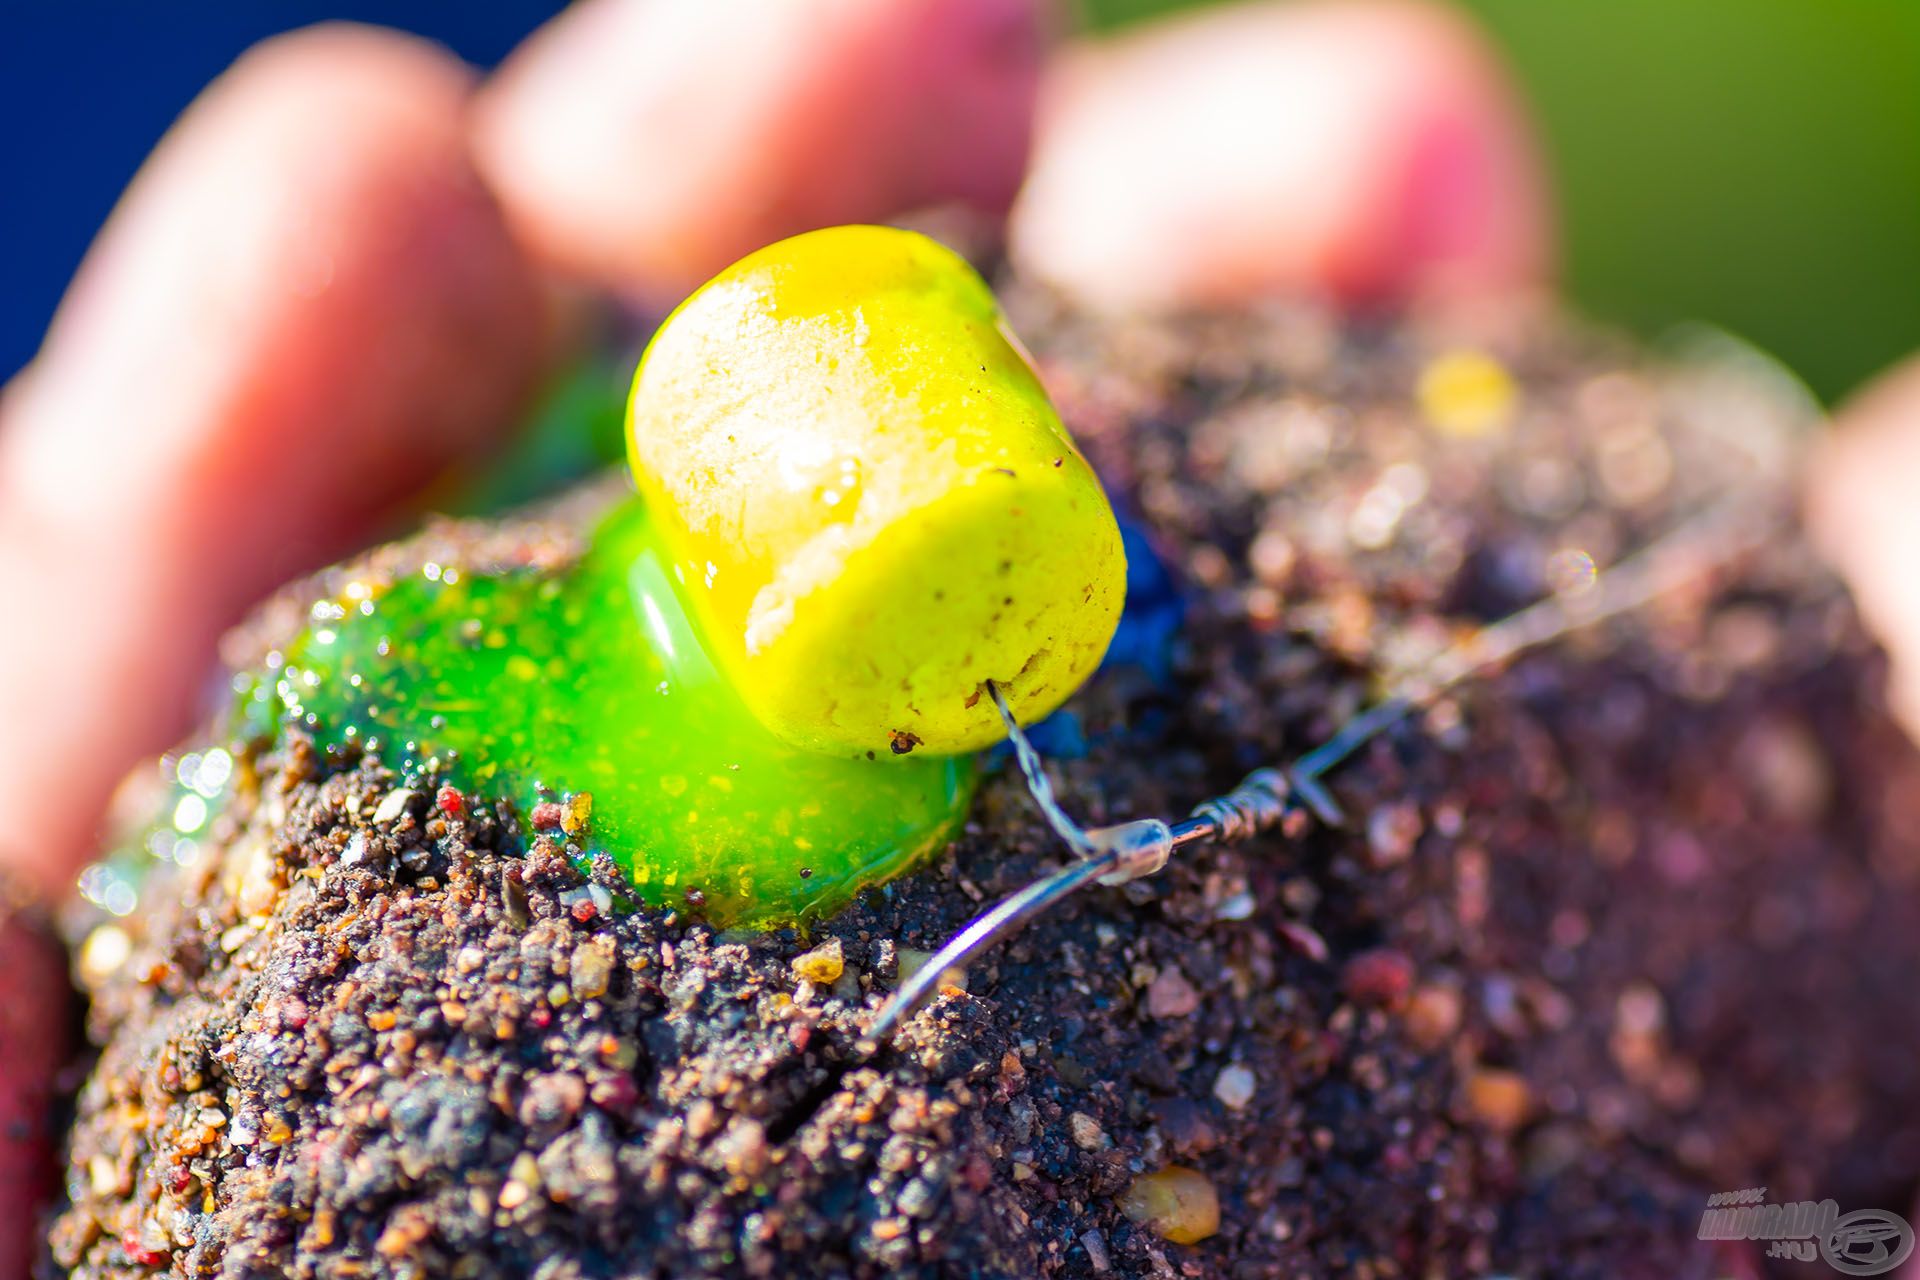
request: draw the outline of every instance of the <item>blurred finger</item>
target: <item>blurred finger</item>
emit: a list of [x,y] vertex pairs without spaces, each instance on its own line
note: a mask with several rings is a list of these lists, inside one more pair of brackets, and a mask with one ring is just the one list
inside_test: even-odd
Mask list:
[[1807,504],[1809,524],[1822,549],[1847,578],[1866,622],[1889,652],[1893,665],[1890,697],[1910,732],[1920,738],[1920,576],[1914,569],[1920,562],[1920,357],[1882,377],[1842,409],[1811,470]]
[[1549,216],[1539,160],[1504,72],[1476,29],[1453,11],[1412,0],[1311,0],[1307,3],[1253,3],[1199,14],[1071,49],[1045,81],[1031,176],[1011,223],[1013,249],[1021,264],[1098,304],[1160,306],[1237,302],[1272,293],[1320,292],[1352,304],[1430,295],[1478,296],[1537,284],[1549,263]]
[[0,1276],[28,1276],[40,1246],[41,1210],[50,1189],[54,1150],[55,1073],[65,1064],[69,987],[59,947],[0,908],[0,1042]]
[[671,301],[741,255],[788,234],[828,224],[876,220],[932,202],[961,200],[997,214],[1010,200],[1024,168],[1041,43],[1040,0],[701,0],[582,0],[533,37],[484,91],[476,136],[481,165],[526,243],[565,272],[653,301]]
[[336,25],[279,38],[249,52],[183,115],[134,182],[88,256],[37,357],[0,402],[0,592],[19,610],[0,647],[0,824],[31,846],[1,851],[52,887],[69,883],[112,786],[131,761],[179,734],[199,703],[216,635],[266,590],[363,538],[368,522],[509,420],[542,363],[548,327],[542,294],[467,159],[468,71],[436,46],[392,33]]

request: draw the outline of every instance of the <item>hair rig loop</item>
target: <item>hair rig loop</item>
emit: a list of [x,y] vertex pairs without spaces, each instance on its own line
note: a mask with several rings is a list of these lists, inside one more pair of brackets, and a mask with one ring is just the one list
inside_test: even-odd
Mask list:
[[1060,807],[1039,755],[1020,728],[999,687],[990,680],[985,686],[1004,722],[1029,791],[1048,824],[1074,855],[1063,867],[1015,893],[969,923],[892,995],[876,1014],[864,1041],[872,1052],[938,987],[943,973],[960,966],[1087,884],[1119,885],[1160,872],[1177,849],[1202,840],[1240,841],[1276,827],[1296,804],[1329,826],[1344,826],[1344,817],[1321,780],[1375,737],[1424,708],[1461,681],[1590,624],[1625,614],[1719,569],[1758,546],[1773,527],[1776,513],[1727,500],[1707,507],[1591,580],[1579,595],[1550,595],[1499,621],[1472,632],[1396,682],[1390,694],[1355,717],[1288,768],[1258,768],[1226,794],[1202,802],[1178,825],[1150,817],[1087,831]]

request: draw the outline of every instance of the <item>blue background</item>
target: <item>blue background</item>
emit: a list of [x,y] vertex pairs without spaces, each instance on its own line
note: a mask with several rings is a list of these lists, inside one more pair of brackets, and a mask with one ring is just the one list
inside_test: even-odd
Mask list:
[[[1535,110],[1562,204],[1566,290],[1582,309],[1655,336],[1676,322],[1705,318],[1778,353],[1823,395],[1833,398],[1904,352],[1920,349],[1920,0],[1458,0],[1479,17],[1510,60]],[[195,92],[257,38],[329,16],[382,22],[439,38],[473,63],[490,66],[561,4],[528,0],[334,0],[5,0],[0,5],[0,379],[30,357],[71,271],[142,157]],[[1197,2],[1192,0],[1056,0],[1080,23],[1102,27]]]
[[375,21],[432,35],[477,65],[492,65],[562,4],[527,0],[482,0],[476,3],[367,2],[297,3],[286,0],[11,0],[0,19],[0,300],[0,379],[8,377],[32,356],[69,277],[124,186],[173,119],[206,83],[260,37],[328,18]]

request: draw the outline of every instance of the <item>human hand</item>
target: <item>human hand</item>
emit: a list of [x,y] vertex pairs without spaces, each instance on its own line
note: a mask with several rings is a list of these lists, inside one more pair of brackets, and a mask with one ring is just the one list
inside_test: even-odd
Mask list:
[[[572,291],[583,284],[658,307],[747,250],[810,225],[871,220],[952,198],[1011,215],[1011,248],[1022,265],[1102,305],[1228,303],[1266,292],[1322,292],[1355,305],[1533,287],[1551,257],[1540,170],[1502,74],[1476,34],[1450,11],[1404,0],[1325,0],[1224,10],[1098,46],[1071,47],[1043,68],[1046,20],[1038,0],[844,0],[804,7],[767,0],[584,0],[536,35],[486,86],[432,45],[368,28],[318,28],[262,44],[207,90],[158,148],[89,255],[34,362],[0,396],[0,586],[17,610],[0,652],[0,872],[52,899],[94,849],[102,809],[125,769],[187,729],[206,685],[217,635],[274,585],[379,534],[427,480],[499,438],[566,339]],[[51,1163],[44,1130],[48,1077],[61,1058],[58,965],[32,934],[0,927],[0,1131],[35,1135],[0,1139],[0,1272],[34,1248],[29,1203]]]

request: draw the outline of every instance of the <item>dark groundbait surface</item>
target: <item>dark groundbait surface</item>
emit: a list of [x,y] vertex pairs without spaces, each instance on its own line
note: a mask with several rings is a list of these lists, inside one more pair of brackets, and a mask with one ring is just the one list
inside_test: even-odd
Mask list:
[[[1087,894],[998,950],[868,1065],[852,1046],[901,966],[1061,857],[1010,769],[989,782],[951,853],[803,937],[719,935],[680,912],[584,912],[566,847],[482,806],[451,818],[423,790],[393,818],[372,820],[400,781],[293,749],[252,762],[258,795],[223,818],[212,854],[128,922],[129,957],[92,977],[102,1060],[81,1096],[54,1256],[74,1276],[582,1276],[1720,1276],[1739,1260],[1693,1239],[1708,1193],[1765,1184],[1771,1196],[1904,1210],[1920,1165],[1920,1009],[1905,985],[1920,955],[1920,762],[1878,710],[1879,661],[1838,589],[1788,538],[1718,582],[1514,664],[1379,742],[1331,780],[1351,823],[1186,851],[1152,881]],[[1605,564],[1731,483],[1782,505],[1720,433],[1768,430],[1766,402],[1715,376],[1661,378],[1601,338],[1530,322],[1491,341],[1525,393],[1510,427],[1471,440],[1436,432],[1417,411],[1417,377],[1447,344],[1415,328],[1346,333],[1307,313],[1096,326],[1027,296],[1014,303],[1071,426],[1171,570],[1185,622],[1138,613],[1124,654],[1042,736],[1068,809],[1089,823],[1179,814],[1255,767],[1303,752],[1376,693],[1375,675],[1537,597],[1574,550]],[[565,560],[591,495],[546,523],[448,527],[373,557],[375,567]],[[1126,1220],[1114,1198],[1135,1176],[1174,1163],[1204,1172],[1221,1197],[1219,1234],[1177,1246]],[[790,960],[828,938],[840,940],[845,972],[828,987],[799,979]],[[304,613],[299,591],[268,610],[247,642],[262,650]]]

